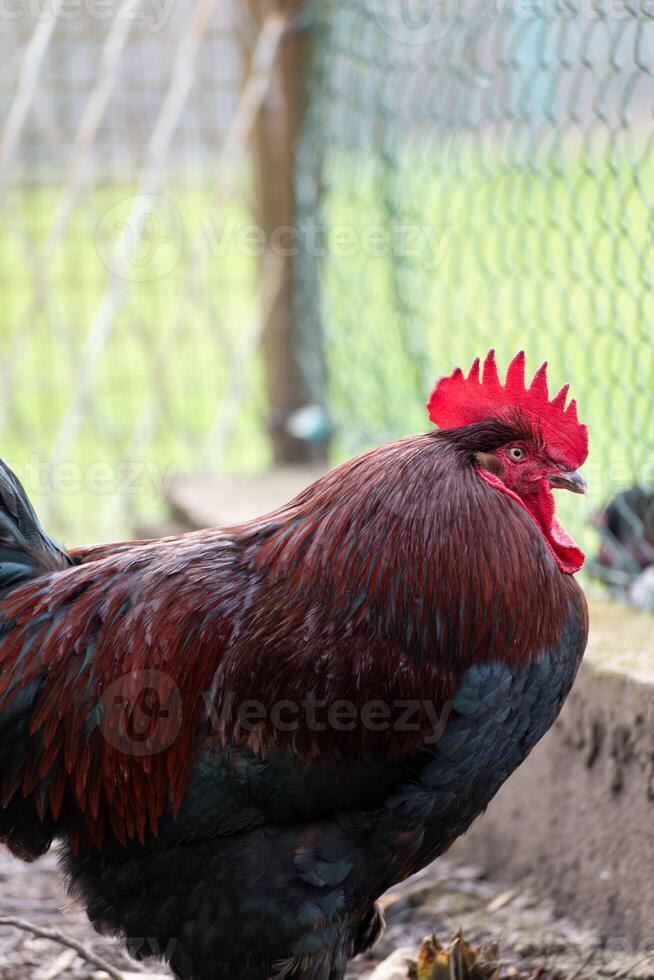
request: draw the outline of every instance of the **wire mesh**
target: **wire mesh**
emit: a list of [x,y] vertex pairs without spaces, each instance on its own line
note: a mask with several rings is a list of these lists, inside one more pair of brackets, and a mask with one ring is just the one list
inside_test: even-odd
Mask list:
[[255,467],[267,458],[257,343],[257,257],[238,243],[237,230],[252,221],[248,208],[249,178],[243,163],[248,120],[261,93],[243,105],[247,68],[258,37],[244,7],[236,0],[194,0],[186,5],[167,0],[49,2],[0,5],[0,438],[4,455],[15,466],[51,530],[70,541],[125,535],[136,518],[153,516],[160,505],[162,483],[181,468],[208,465]]
[[[592,490],[586,513],[577,499],[562,502],[564,521],[593,554],[599,545],[587,519],[620,491],[637,485],[651,502],[654,483],[654,381],[652,224],[654,75],[652,10],[646,5],[617,0],[322,0],[311,7],[316,53],[307,126],[299,156],[297,182],[301,224],[308,228],[299,265],[298,301],[307,365],[317,387],[324,387],[339,450],[344,453],[427,426],[423,403],[436,376],[496,347],[500,364],[524,347],[532,370],[548,358],[552,385],[569,382],[591,432],[591,455],[586,468]],[[603,551],[604,575],[625,588],[645,564],[635,553],[653,527],[621,497],[618,506],[630,515],[631,537],[609,558]],[[608,541],[612,536],[604,513],[592,522]]]

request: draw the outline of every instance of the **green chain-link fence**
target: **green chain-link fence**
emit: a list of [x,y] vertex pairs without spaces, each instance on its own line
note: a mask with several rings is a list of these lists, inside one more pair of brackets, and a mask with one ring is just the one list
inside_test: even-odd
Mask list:
[[[297,183],[304,247],[298,270],[298,299],[306,362],[316,388],[324,385],[338,450],[349,453],[381,440],[428,427],[423,404],[436,376],[495,346],[500,364],[524,346],[531,369],[548,358],[552,386],[569,381],[591,433],[591,456],[586,469],[593,489],[585,513],[577,500],[560,501],[565,522],[592,553],[599,545],[588,524],[589,514],[625,487],[654,485],[654,210],[654,6],[620,0],[321,0],[311,8],[316,47],[309,114],[298,160]],[[642,523],[646,506],[626,509],[628,545],[610,563],[636,571],[635,550],[646,546]],[[316,352],[324,350],[324,370]]]

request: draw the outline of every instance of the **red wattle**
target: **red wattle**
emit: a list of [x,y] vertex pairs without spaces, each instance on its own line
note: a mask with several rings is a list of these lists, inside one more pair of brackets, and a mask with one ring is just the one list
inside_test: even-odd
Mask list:
[[516,501],[532,518],[538,526],[560,570],[566,574],[573,574],[581,568],[585,560],[585,555],[556,518],[554,496],[546,478],[540,482],[536,491],[525,500],[508,487],[499,477],[487,470],[480,469],[477,474],[493,487]]

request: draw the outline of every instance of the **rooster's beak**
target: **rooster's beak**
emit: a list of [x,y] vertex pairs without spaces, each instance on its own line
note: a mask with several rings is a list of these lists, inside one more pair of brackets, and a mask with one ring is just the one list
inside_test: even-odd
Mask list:
[[581,473],[577,471],[571,472],[559,472],[548,475],[548,479],[551,487],[567,489],[575,493],[584,494],[587,492],[587,484]]

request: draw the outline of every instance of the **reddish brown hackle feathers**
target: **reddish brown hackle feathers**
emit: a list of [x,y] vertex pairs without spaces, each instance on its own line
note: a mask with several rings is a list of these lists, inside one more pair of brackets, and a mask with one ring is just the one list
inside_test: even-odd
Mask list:
[[577,469],[585,460],[588,453],[588,434],[586,426],[578,422],[576,402],[573,398],[566,407],[568,384],[564,386],[554,398],[550,401],[547,380],[547,361],[541,365],[528,387],[525,382],[525,355],[523,350],[514,357],[509,366],[504,384],[500,382],[494,350],[490,350],[484,361],[482,375],[479,357],[475,358],[467,378],[459,367],[450,375],[440,379],[430,397],[427,406],[430,419],[441,429],[455,428],[516,411],[526,415],[535,422],[549,450],[571,469]]

